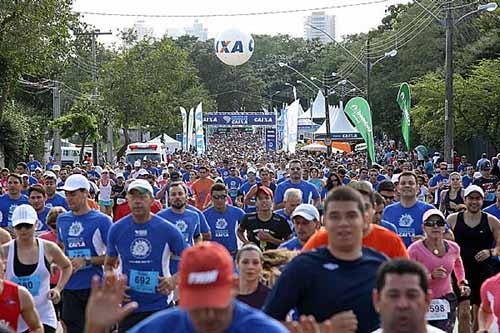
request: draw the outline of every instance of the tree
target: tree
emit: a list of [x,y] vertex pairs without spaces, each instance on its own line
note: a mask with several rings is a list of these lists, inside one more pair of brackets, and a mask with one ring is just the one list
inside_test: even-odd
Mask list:
[[[454,118],[455,132],[454,139],[458,146],[464,142],[478,136],[482,137],[492,144],[497,151],[500,149],[500,100],[500,58],[491,60],[484,60],[472,68],[469,77],[465,78],[459,74],[455,75],[454,84]],[[412,84],[415,99],[417,103],[413,109],[414,126],[426,144],[437,147],[442,147],[444,128],[444,79],[442,73],[437,72],[428,74],[417,80]]]
[[71,1],[65,0],[46,0],[44,1],[2,1],[0,13],[0,118],[5,107],[6,102],[12,97],[12,93],[17,83],[18,78],[27,73],[35,75],[49,71],[53,63],[57,62],[63,59],[69,48],[70,32],[69,27],[78,17],[71,13]]
[[83,99],[76,102],[71,109],[71,113],[54,120],[49,123],[49,127],[53,129],[59,128],[61,131],[61,137],[67,139],[72,137],[76,134],[79,137],[81,145],[80,156],[80,161],[83,161],[84,157],[84,149],[87,142],[99,139],[98,138],[98,130],[96,114],[96,105],[93,101]]

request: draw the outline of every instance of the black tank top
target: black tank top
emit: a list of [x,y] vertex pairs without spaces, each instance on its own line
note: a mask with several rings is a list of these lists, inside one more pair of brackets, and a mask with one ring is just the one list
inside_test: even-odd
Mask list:
[[[17,243],[14,239],[14,262],[13,260],[14,272],[17,277],[28,276],[34,273],[37,267],[38,263],[38,255],[37,258],[37,263],[33,264],[25,264],[21,263],[18,257],[17,250]],[[49,262],[48,262],[46,257],[44,257],[44,261],[47,268],[49,272],[51,271]],[[42,245],[40,243],[37,238],[36,242],[37,240],[38,247]]]
[[450,196],[450,190],[446,191],[446,193],[444,199],[445,208],[447,213],[446,215],[459,211],[450,207],[450,202],[452,202],[456,204],[457,205],[464,204],[464,201],[461,194],[462,194],[462,189],[460,188],[456,195],[456,197],[455,199],[451,199]]
[[481,219],[479,224],[473,228],[472,228],[465,224],[464,217],[464,213],[460,212],[457,217],[456,224],[453,230],[456,242],[460,247],[462,260],[468,264],[477,263],[474,257],[479,251],[491,248],[494,241],[493,234],[489,226],[487,214],[481,211]]

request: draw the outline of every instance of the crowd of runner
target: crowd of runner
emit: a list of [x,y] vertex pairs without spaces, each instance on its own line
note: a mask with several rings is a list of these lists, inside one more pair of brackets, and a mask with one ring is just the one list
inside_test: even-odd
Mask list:
[[403,153],[393,141],[383,140],[377,143],[377,162],[368,167],[364,152],[325,154],[299,152],[295,155],[265,151],[262,136],[240,131],[210,135],[207,153],[199,157],[193,152],[170,153],[167,163],[143,160],[128,166],[122,158],[114,165],[93,165],[91,159],[73,166],[43,165],[30,154],[28,162],[19,162],[14,170],[1,169],[0,178],[0,332],[68,332],[196,332],[200,333],[245,332],[339,333],[344,332],[499,332],[500,309],[500,156],[483,156],[476,162],[456,154],[452,171],[437,152],[431,156]]

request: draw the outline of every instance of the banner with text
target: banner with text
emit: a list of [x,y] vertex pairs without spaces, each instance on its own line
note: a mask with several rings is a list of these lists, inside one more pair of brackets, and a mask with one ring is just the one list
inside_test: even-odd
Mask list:
[[266,147],[266,151],[276,151],[277,149],[277,133],[276,128],[275,128],[270,127],[265,129],[265,137]]
[[203,126],[226,127],[233,127],[256,126],[276,126],[276,114],[261,114],[263,113],[255,114],[231,113],[209,113],[204,115],[203,120]]
[[350,99],[345,108],[345,112],[350,119],[358,130],[365,141],[367,145],[368,155],[369,153],[370,160],[373,164],[375,162],[374,139],[373,135],[372,118],[369,104],[364,98],[360,97],[357,97]]

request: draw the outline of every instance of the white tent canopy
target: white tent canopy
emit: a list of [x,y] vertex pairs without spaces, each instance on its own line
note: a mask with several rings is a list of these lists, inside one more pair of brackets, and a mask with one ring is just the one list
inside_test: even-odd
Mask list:
[[326,117],[325,114],[325,100],[324,96],[320,90],[319,90],[311,108],[311,112],[313,120],[314,119],[323,119]]
[[[345,135],[345,134],[349,135],[353,135],[360,136],[359,131],[350,123],[345,114],[343,110],[336,106],[330,108],[330,131],[333,135],[338,134]],[[324,121],[320,128],[313,134],[318,135],[326,135],[327,131],[326,130],[326,121]]]
[[311,108],[309,108],[309,109],[300,115],[299,116],[299,122],[302,119],[309,119],[313,118],[311,116]]
[[177,149],[181,149],[182,145],[181,142],[178,141],[166,134],[163,134],[163,141],[161,135],[154,138],[147,143],[164,143],[167,153],[172,153]]

